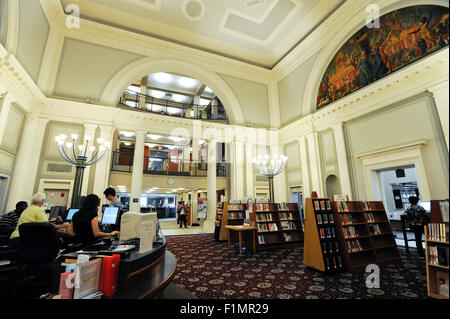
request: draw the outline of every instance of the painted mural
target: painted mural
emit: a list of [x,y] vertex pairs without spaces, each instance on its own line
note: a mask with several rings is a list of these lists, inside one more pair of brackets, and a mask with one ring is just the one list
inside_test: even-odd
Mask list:
[[449,12],[447,7],[426,5],[403,8],[389,13],[381,17],[379,21],[379,28],[372,28],[364,27],[349,39],[337,53],[328,67],[321,82],[317,98],[317,109],[318,109],[378,80],[383,77],[444,47],[449,45]]

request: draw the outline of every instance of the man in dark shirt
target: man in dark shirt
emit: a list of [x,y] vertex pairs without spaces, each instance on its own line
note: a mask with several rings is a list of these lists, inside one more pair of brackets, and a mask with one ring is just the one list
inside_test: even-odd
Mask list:
[[109,202],[110,200],[110,206],[121,207],[122,205],[122,204],[120,200],[116,194],[116,192],[114,188],[108,187],[104,192],[105,197]]
[[27,202],[23,201],[21,201],[16,204],[16,209],[3,216],[0,220],[0,232],[5,232],[5,233],[9,231],[12,233],[16,227],[19,219],[22,213],[28,206]]
[[405,214],[407,215],[410,225],[410,229],[414,232],[417,250],[419,254],[419,256],[424,257],[424,252],[422,244],[422,235],[424,231],[424,225],[428,224],[430,217],[429,213],[426,212],[424,208],[418,205],[419,200],[416,196],[412,196],[408,198],[411,205],[406,211]]

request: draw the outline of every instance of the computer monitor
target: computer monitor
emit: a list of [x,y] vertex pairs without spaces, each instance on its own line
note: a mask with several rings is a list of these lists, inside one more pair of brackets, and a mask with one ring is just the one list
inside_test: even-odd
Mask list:
[[60,206],[53,206],[50,210],[49,220],[50,219],[54,219],[59,216],[60,210]]
[[120,207],[108,206],[104,208],[101,223],[103,225],[116,225],[118,221],[120,209]]
[[153,242],[156,240],[158,222],[157,221],[157,213],[143,213],[145,214],[134,212],[128,212],[123,214],[121,218],[120,231],[120,241],[122,242],[127,240],[136,238],[140,238],[140,224],[143,222],[154,222]]
[[77,208],[70,208],[68,212],[65,220],[67,221],[65,222],[70,222],[72,219],[75,213],[79,211],[79,209]]
[[431,202],[429,201],[421,201],[420,200],[419,205],[422,207],[428,212],[431,212]]

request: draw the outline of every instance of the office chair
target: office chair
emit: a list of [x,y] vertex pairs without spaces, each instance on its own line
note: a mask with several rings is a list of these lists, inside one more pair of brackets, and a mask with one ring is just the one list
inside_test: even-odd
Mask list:
[[9,298],[13,298],[15,294],[16,283],[17,283],[20,277],[20,269],[18,263],[18,258],[19,250],[14,248],[8,247],[0,247],[0,299]]
[[37,298],[43,293],[50,291],[53,287],[52,282],[52,276],[53,263],[58,254],[61,244],[54,226],[48,223],[25,223],[19,226],[20,241],[19,250],[19,260],[23,266],[22,269],[24,280],[21,286],[22,290],[19,289],[19,294],[24,293],[27,295],[19,297],[25,298],[29,297],[33,298]]

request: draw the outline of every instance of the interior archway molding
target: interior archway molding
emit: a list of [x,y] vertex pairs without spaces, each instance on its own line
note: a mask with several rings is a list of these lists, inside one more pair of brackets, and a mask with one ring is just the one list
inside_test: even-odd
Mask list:
[[235,94],[225,81],[215,73],[206,69],[187,60],[162,57],[158,58],[152,57],[148,57],[136,61],[126,66],[115,75],[108,83],[102,95],[100,102],[105,105],[116,106],[121,96],[128,86],[137,80],[145,76],[153,73],[162,72],[182,74],[196,79],[210,87],[221,101],[226,111],[231,124],[244,125],[244,116],[239,102]]
[[[304,114],[309,114],[315,112],[316,108],[317,96],[320,84],[324,74],[330,63],[338,51],[352,35],[365,26],[366,20],[369,14],[363,9],[338,28],[333,29],[334,33],[329,35],[333,41],[329,41],[322,49],[315,61],[309,76],[310,81],[306,84],[302,107],[304,108]],[[419,5],[436,5],[448,7],[448,1],[440,0],[411,0],[407,1],[399,0],[386,0],[377,2],[380,9],[380,17],[392,11],[407,7]],[[370,89],[371,84],[358,90],[362,91],[366,89]],[[339,100],[325,106],[325,108],[339,102]],[[390,74],[383,79],[376,81],[380,82],[390,77]]]

